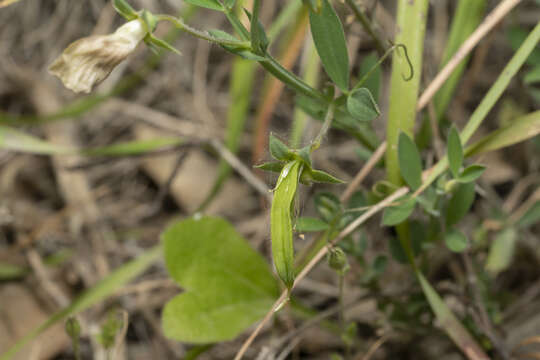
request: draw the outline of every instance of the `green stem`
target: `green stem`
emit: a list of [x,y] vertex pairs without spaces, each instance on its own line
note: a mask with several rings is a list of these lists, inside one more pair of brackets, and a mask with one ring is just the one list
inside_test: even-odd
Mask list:
[[319,91],[314,88],[308,84],[291,72],[286,69],[278,62],[272,57],[268,54],[266,54],[266,61],[261,61],[260,64],[269,72],[281,81],[296,91],[314,99],[326,102],[329,102],[324,95]]
[[369,70],[358,82],[350,92],[352,92],[358,89],[368,80],[371,75],[384,61],[392,52],[398,48],[402,48],[404,53],[405,58],[410,68],[409,73],[410,75],[406,77],[402,75],[404,81],[408,81],[412,79],[414,75],[414,69],[412,64],[408,55],[407,48],[402,44],[396,44],[389,48],[383,55]]
[[402,76],[409,65],[404,57],[393,56],[391,81],[389,115],[387,129],[387,145],[386,162],[388,179],[395,184],[401,184],[401,180],[397,152],[397,143],[400,132],[404,132],[412,137],[413,130],[416,114],[416,105],[418,96],[422,63],[424,39],[428,0],[398,0],[397,26],[398,32],[395,42],[402,44],[407,48],[414,71],[417,75],[409,81],[405,81]]
[[329,106],[322,126],[318,134],[312,143],[311,147],[311,151],[313,151],[317,149],[320,145],[322,141],[322,138],[325,136],[329,129],[334,118],[335,103],[333,101]]

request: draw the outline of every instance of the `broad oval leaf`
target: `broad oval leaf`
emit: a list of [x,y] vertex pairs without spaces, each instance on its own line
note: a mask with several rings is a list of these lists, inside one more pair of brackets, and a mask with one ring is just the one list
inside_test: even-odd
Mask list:
[[471,183],[460,184],[457,189],[453,194],[449,201],[446,213],[446,222],[447,226],[451,226],[457,224],[467,213],[472,205],[474,201],[475,195],[475,184],[471,182]]
[[283,168],[274,193],[271,210],[271,228],[272,248],[273,258],[277,273],[289,290],[294,282],[294,249],[293,244],[292,213],[291,208],[293,207],[301,168],[301,162],[297,160],[289,163]]
[[517,238],[517,233],[515,229],[510,227],[499,232],[496,236],[490,248],[485,267],[492,275],[495,275],[509,267],[514,256]]
[[451,229],[446,232],[444,240],[447,248],[454,252],[463,252],[468,246],[468,241],[466,236],[460,231],[456,229]]
[[454,126],[452,126],[448,135],[447,148],[449,167],[454,177],[455,178],[459,177],[460,171],[463,161],[463,149],[460,137],[458,132]]
[[379,109],[370,91],[366,88],[360,88],[349,94],[347,98],[347,108],[349,112],[356,120],[364,122],[369,122],[373,120],[380,115]]
[[175,340],[193,343],[207,343],[231,340],[253,323],[263,317],[271,306],[278,294],[277,284],[266,262],[235,230],[226,220],[213,217],[205,217],[201,219],[190,219],[179,221],[171,225],[162,235],[164,246],[166,266],[170,276],[186,291],[167,302],[162,315],[162,326],[166,336]]
[[402,203],[398,204],[399,205],[389,207],[384,210],[382,222],[383,226],[393,226],[401,223],[407,219],[412,213],[416,204],[416,198],[410,198],[408,199],[401,199]]
[[415,143],[407,134],[401,132],[398,141],[398,156],[400,171],[403,178],[408,185],[414,190],[418,189],[422,183],[421,177],[422,173],[422,167],[420,155]]
[[322,0],[321,8],[319,14],[311,10],[309,15],[312,37],[324,68],[331,80],[343,91],[347,91],[349,82],[349,62],[344,31],[340,20],[328,0]]

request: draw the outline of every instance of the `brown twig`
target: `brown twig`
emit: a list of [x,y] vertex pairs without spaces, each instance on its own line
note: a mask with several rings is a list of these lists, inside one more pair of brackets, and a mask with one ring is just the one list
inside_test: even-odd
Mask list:
[[342,202],[347,202],[353,194],[356,189],[358,188],[365,178],[371,171],[379,161],[385,154],[387,142],[385,141],[379,145],[379,146],[366,163],[349,184],[345,190],[340,198]]

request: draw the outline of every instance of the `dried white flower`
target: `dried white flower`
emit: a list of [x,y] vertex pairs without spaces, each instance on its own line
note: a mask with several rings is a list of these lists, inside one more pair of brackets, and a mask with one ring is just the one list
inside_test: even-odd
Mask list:
[[93,86],[98,84],[106,78],[115,67],[134,51],[140,41],[144,38],[147,33],[145,27],[141,21],[137,19],[129,22],[118,28],[115,33],[102,36],[92,36],[80,39],[69,45],[64,51],[49,67],[49,72],[61,79],[65,86],[75,92],[83,92],[88,93],[92,90]]

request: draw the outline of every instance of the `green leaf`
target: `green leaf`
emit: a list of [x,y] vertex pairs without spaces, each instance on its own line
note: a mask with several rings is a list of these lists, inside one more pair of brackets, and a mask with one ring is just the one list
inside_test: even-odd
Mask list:
[[473,182],[479,178],[483,173],[486,169],[486,167],[481,165],[476,164],[472,164],[474,165],[469,166],[463,170],[463,171],[456,180],[461,183],[466,183]]
[[181,52],[173,46],[166,41],[156,37],[153,35],[149,33],[145,38],[145,42],[156,46],[163,49],[176,53],[177,55],[181,55]]
[[309,15],[312,34],[314,42],[324,68],[328,75],[337,86],[343,91],[347,91],[349,82],[349,62],[345,37],[341,22],[328,0],[322,0],[322,5],[319,14],[311,10]]
[[472,205],[474,201],[475,195],[475,183],[466,183],[464,184],[460,184],[455,191],[449,201],[446,213],[446,225],[449,227],[454,225],[458,223],[467,213]]
[[52,315],[49,319],[22,338],[13,346],[7,351],[0,356],[0,360],[9,360],[28,343],[44,332],[52,326],[67,317],[78,313],[103,300],[115,292],[128,282],[137,276],[160,258],[162,249],[159,245],[151,249],[146,250],[143,254],[118,268],[91,288],[86,290],[67,307]]
[[189,3],[193,5],[210,9],[220,11],[225,11],[218,0],[183,0],[187,3]]
[[[255,20],[253,20],[253,16],[248,10],[244,9],[251,23],[250,29],[251,41],[251,46],[255,53],[261,54],[265,53],[269,44],[269,41],[263,26],[260,22],[258,14],[260,9],[254,7]],[[261,2],[259,0],[258,2],[254,2],[254,6],[260,7]]]
[[462,232],[457,229],[451,228],[445,235],[445,243],[448,249],[452,251],[457,253],[462,252],[468,247],[468,241],[466,236]]
[[155,29],[157,25],[158,20],[152,13],[145,9],[141,11],[141,17],[143,21],[146,26],[146,30],[150,33],[152,33]]
[[292,160],[293,155],[290,149],[282,142],[276,137],[272,134],[270,134],[269,143],[270,154],[274,159],[283,161]]
[[176,222],[167,228],[162,236],[167,269],[171,277],[186,291],[167,302],[162,314],[162,325],[164,333],[167,337],[180,341],[192,343],[207,343],[231,340],[264,315],[272,305],[278,294],[277,284],[266,262],[235,230],[226,220],[213,217],[204,217],[200,219],[188,219]]
[[464,154],[463,153],[463,149],[460,137],[458,132],[456,128],[452,126],[448,135],[447,150],[448,155],[449,167],[451,171],[454,178],[459,177],[460,171],[463,161]]
[[366,88],[360,88],[349,94],[347,98],[347,108],[349,112],[356,120],[364,122],[369,122],[371,121],[380,115],[379,109],[370,91]]
[[517,221],[517,225],[521,227],[527,227],[535,224],[540,221],[540,201],[538,201],[533,205],[532,205],[526,213]]
[[538,65],[528,72],[525,75],[523,79],[525,84],[532,85],[530,84],[535,84],[540,82],[540,64],[538,64]]
[[388,207],[384,210],[383,214],[382,225],[387,226],[393,226],[401,223],[407,219],[412,213],[416,204],[416,198],[401,198],[401,203],[395,206]]
[[401,132],[399,136],[398,145],[398,156],[400,171],[403,178],[408,185],[414,190],[418,189],[422,183],[421,177],[422,175],[422,167],[420,155],[415,143],[407,134]]
[[274,263],[278,274],[289,290],[294,282],[294,254],[292,224],[292,211],[301,168],[301,162],[296,160],[288,163],[283,169],[280,175],[274,194],[271,210],[271,227],[272,249]]
[[302,173],[301,178],[301,182],[304,184],[309,184],[312,182],[323,183],[336,184],[340,184],[345,182],[335,177],[330,174],[323,171],[305,168]]
[[317,218],[307,217],[300,217],[296,219],[295,230],[299,232],[317,232],[326,230],[330,228],[330,225],[323,221]]
[[124,0],[113,0],[113,6],[116,11],[122,16],[128,20],[133,20],[137,18],[137,12]]
[[[221,46],[226,50],[243,58],[249,60],[259,61],[260,62],[267,61],[267,59],[250,51],[243,47],[229,46],[221,44]],[[236,41],[240,42],[240,40],[234,36],[224,31],[217,29],[212,29],[207,32],[216,38],[216,39],[230,41]]]
[[490,248],[485,267],[487,271],[496,276],[498,273],[507,269],[510,265],[514,255],[517,238],[517,233],[515,229],[510,227],[498,232]]
[[[381,66],[377,66],[365,81],[365,87],[369,90],[372,95],[375,102],[377,102],[379,98],[380,89],[382,80],[382,73]],[[378,57],[375,51],[369,54],[362,59],[360,66],[359,78],[361,78],[365,75],[376,65],[378,61]]]
[[329,192],[318,192],[314,197],[315,208],[320,217],[326,222],[330,223],[334,220],[336,216],[340,216],[342,211],[341,203],[338,197],[333,194]]
[[285,165],[281,162],[268,162],[259,165],[253,166],[256,168],[265,171],[275,172],[280,173],[284,166]]
[[489,134],[474,144],[468,147],[465,152],[466,156],[472,156],[500,149],[515,144],[533,137],[540,134],[540,111],[537,111],[520,117],[508,125]]

